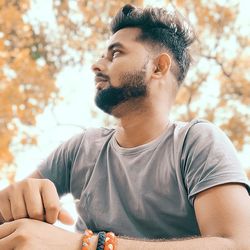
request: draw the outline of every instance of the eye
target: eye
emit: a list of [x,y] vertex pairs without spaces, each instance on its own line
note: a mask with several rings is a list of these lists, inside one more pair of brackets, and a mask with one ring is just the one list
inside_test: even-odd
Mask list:
[[112,53],[112,58],[116,58],[121,52],[118,50],[113,50]]

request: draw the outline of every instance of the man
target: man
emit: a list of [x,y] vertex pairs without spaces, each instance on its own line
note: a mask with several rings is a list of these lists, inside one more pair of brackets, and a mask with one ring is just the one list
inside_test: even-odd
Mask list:
[[[0,209],[2,220],[7,222],[0,226],[0,249],[81,249],[82,232],[86,227],[96,232],[103,231],[113,231],[118,237],[117,249],[193,249],[250,249],[250,203],[248,182],[241,168],[232,144],[221,131],[206,121],[194,120],[189,123],[169,121],[168,116],[179,87],[186,75],[191,59],[188,48],[194,39],[193,31],[179,14],[158,8],[139,9],[126,4],[114,18],[111,24],[112,35],[106,53],[92,66],[96,77],[96,105],[105,112],[117,118],[118,124],[115,129],[90,129],[74,137],[56,149],[30,178],[10,186],[0,193],[1,202]],[[72,193],[78,201],[77,208],[79,216],[76,226],[78,233],[67,232],[52,225],[57,219],[70,224],[70,216],[60,209],[58,194]],[[89,249],[96,249],[97,238],[95,235]]]

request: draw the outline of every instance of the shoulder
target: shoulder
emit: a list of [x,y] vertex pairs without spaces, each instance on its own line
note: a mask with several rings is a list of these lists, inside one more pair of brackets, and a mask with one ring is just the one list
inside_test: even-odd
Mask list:
[[101,127],[99,128],[87,128],[82,131],[82,132],[75,135],[70,138],[67,142],[73,144],[79,144],[84,140],[88,139],[89,140],[94,140],[108,137],[109,136],[114,133],[114,129],[110,128],[107,128]]
[[218,127],[214,124],[206,120],[200,119],[194,119],[189,122],[182,122],[178,121],[174,122],[175,126],[175,132],[178,136],[182,136],[185,140],[185,142],[190,141],[213,139],[223,138],[223,140],[228,140],[229,143],[229,141],[225,133]]
[[109,128],[101,127],[97,128],[91,127],[93,128],[88,128],[84,131],[85,137],[87,136],[93,138],[103,138],[107,137],[112,134],[114,133],[115,129],[113,128]]
[[114,130],[115,129],[101,128],[88,128],[86,129],[85,129],[81,132],[73,136],[61,144],[57,150],[67,152],[77,153],[78,149],[91,145],[99,144],[97,143],[100,142],[104,141],[113,134]]
[[198,128],[209,129],[217,127],[214,124],[207,120],[197,118],[188,122],[178,121],[174,121],[175,128],[179,131],[189,131],[191,129],[196,129]]
[[234,146],[230,140],[224,132],[218,127],[212,123],[206,120],[199,119],[195,119],[189,122],[176,122],[176,128],[174,132],[175,140],[175,144],[179,149],[181,156],[181,158],[186,160],[188,158],[193,159],[207,159],[208,157],[214,160],[217,159],[228,158],[232,159],[232,162],[239,164],[236,150]]
[[101,144],[108,140],[109,140],[115,131],[115,129],[111,128],[107,128],[102,127],[98,128],[89,128],[84,131],[84,135],[83,140],[84,138],[84,144]]

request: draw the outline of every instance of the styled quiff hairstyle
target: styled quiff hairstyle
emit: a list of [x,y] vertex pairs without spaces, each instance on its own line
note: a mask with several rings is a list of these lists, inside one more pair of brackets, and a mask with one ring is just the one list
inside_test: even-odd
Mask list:
[[169,10],[162,8],[154,7],[138,8],[127,3],[116,15],[113,19],[110,25],[112,34],[124,28],[135,27],[140,28],[141,33],[137,38],[137,40],[150,45],[150,49],[161,51],[167,51],[172,58],[172,63],[171,70],[175,77],[179,85],[182,83],[188,71],[191,61],[191,56],[188,48],[195,41],[195,35],[192,27],[177,10],[173,9],[169,11]]

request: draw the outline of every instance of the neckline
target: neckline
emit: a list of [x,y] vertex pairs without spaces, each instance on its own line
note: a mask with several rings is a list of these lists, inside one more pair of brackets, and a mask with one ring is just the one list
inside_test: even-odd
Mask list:
[[114,150],[119,153],[124,155],[128,155],[137,154],[144,151],[153,149],[165,138],[169,136],[173,123],[174,122],[170,121],[169,122],[165,129],[159,136],[152,140],[146,143],[135,147],[127,148],[121,147],[118,143],[115,137],[115,132],[112,136],[111,140],[111,144]]

